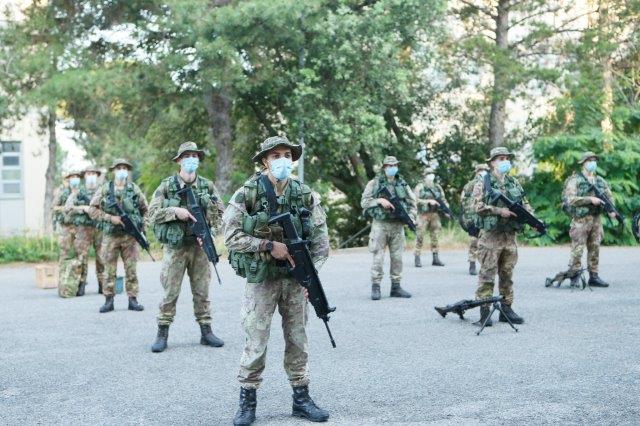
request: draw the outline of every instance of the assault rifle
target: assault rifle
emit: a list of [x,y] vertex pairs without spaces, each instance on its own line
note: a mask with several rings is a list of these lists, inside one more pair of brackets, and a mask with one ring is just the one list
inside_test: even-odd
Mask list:
[[417,230],[416,224],[413,221],[406,210],[402,205],[400,199],[396,195],[392,195],[388,188],[385,186],[377,193],[387,200],[392,204],[394,208],[392,214],[395,218],[399,220],[409,227],[409,229],[415,233]]
[[[272,224],[277,223],[281,225],[288,243],[287,244],[288,251],[294,262],[294,266],[289,268],[290,273],[300,285],[307,289],[309,301],[313,306],[317,316],[322,319],[329,335],[332,346],[336,347],[331,331],[328,325],[329,318],[329,314],[335,311],[336,307],[330,307],[320,280],[316,269],[312,261],[311,255],[307,246],[308,242],[300,238],[292,221],[291,213],[287,212],[270,217],[268,224]],[[300,209],[300,215],[308,214],[312,213],[305,209]]]
[[219,261],[219,256],[216,250],[209,226],[207,222],[204,210],[201,207],[196,199],[192,189],[190,186],[187,185],[176,193],[180,196],[185,195],[187,203],[187,209],[196,220],[195,222],[191,221],[189,223],[189,228],[201,243],[201,247],[205,252],[209,261],[213,264],[213,267],[220,285],[222,285],[222,283],[216,266]]
[[468,299],[462,300],[450,305],[443,307],[433,307],[444,319],[448,313],[454,313],[458,315],[460,319],[464,319],[464,315],[465,311],[484,305],[491,304],[503,300],[503,296],[496,296],[487,298],[474,300]]
[[122,222],[122,226],[126,234],[133,236],[138,243],[148,254],[153,261],[155,261],[150,251],[150,245],[143,231],[139,230],[131,218],[122,208],[115,199],[113,187],[111,187],[108,199],[107,207],[115,209]]
[[[579,276],[583,291],[587,286],[587,280],[584,278],[583,273],[586,269],[585,268],[573,271],[572,270],[562,271],[557,274],[552,278],[546,278],[545,287],[551,287],[556,282],[556,287],[560,287],[563,282],[568,279],[572,280],[573,279]],[[570,287],[576,287],[575,285],[571,284]]]
[[599,199],[603,202],[603,207],[606,213],[610,214],[613,213],[620,226],[623,226],[625,218],[614,205],[605,193],[604,193],[597,188],[596,185],[590,183],[590,188],[594,193],[595,197]]
[[480,231],[480,229],[476,226],[473,223],[469,225],[465,224],[465,223],[462,212],[458,217],[458,222],[462,228],[469,236],[478,238]]

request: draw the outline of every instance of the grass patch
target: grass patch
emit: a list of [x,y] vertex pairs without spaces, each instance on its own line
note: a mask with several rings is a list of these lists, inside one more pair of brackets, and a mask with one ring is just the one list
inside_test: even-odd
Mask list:
[[59,248],[57,238],[52,236],[25,236],[0,237],[0,264],[16,262],[44,262],[57,260],[59,255]]

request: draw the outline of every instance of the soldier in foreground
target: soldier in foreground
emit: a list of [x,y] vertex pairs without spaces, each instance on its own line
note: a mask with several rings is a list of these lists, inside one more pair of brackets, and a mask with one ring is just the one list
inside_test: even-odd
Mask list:
[[[105,278],[105,269],[101,251],[102,241],[102,232],[99,227],[100,223],[91,219],[88,215],[88,204],[95,194],[99,187],[99,179],[102,173],[100,169],[96,167],[88,167],[83,171],[84,183],[84,190],[89,201],[86,204],[87,208],[84,212],[89,225],[83,228],[83,233],[82,238],[88,245],[88,249],[93,246],[95,254],[95,266],[98,285],[98,293],[102,295]],[[88,268],[88,255],[82,265],[81,279],[80,279],[83,292],[87,282]]]
[[138,302],[137,298],[139,290],[137,275],[137,261],[139,253],[138,244],[134,237],[125,232],[121,218],[113,202],[118,203],[139,229],[144,229],[144,222],[148,207],[146,198],[138,186],[129,180],[133,167],[130,162],[125,159],[116,159],[109,169],[113,174],[113,180],[106,181],[97,191],[90,203],[90,214],[92,219],[102,221],[101,227],[103,231],[102,256],[105,263],[107,276],[103,292],[105,299],[105,303],[100,309],[101,314],[114,310],[115,283],[118,257],[122,258],[124,264],[129,310],[140,311],[144,309]]
[[[571,279],[571,285],[577,286],[580,279],[581,261],[585,246],[587,250],[587,259],[589,274],[588,286],[608,288],[609,284],[602,280],[598,274],[600,245],[603,237],[603,228],[600,216],[603,212],[604,201],[594,195],[593,185],[612,202],[612,194],[606,181],[596,174],[598,156],[592,152],[585,152],[580,159],[581,171],[575,173],[567,180],[563,193],[563,208],[571,218],[571,227],[569,232],[571,239],[571,255],[569,265],[569,272]],[[608,213],[612,219],[616,218],[615,213]]]
[[[475,165],[475,173],[473,179],[468,182],[463,188],[461,195],[462,220],[467,224],[466,227],[472,227],[476,225],[473,222],[473,217],[475,213],[474,208],[473,190],[478,180],[481,180],[485,173],[489,172],[490,168],[485,164],[480,164]],[[478,274],[476,264],[478,257],[478,236],[472,236],[471,234],[468,252],[469,270],[469,274],[474,276]]]
[[206,153],[193,142],[182,143],[172,160],[179,165],[179,172],[164,179],[154,193],[149,209],[149,217],[157,239],[164,246],[163,251],[162,269],[160,280],[165,293],[159,309],[157,338],[152,347],[152,352],[163,352],[167,346],[169,328],[174,319],[182,282],[185,272],[189,275],[193,299],[194,313],[201,330],[201,344],[216,347],[224,346],[224,342],[213,334],[211,327],[211,315],[209,295],[209,286],[211,279],[211,266],[205,253],[187,223],[196,220],[187,208],[187,199],[177,192],[186,186],[192,188],[201,208],[205,211],[208,225],[214,235],[219,226],[224,207],[218,192],[212,181],[197,174],[197,170]]
[[[515,220],[516,214],[507,208],[500,202],[493,204],[486,196],[483,180],[477,179],[473,191],[474,206],[478,219],[480,231],[478,246],[478,253],[481,266],[476,294],[476,299],[485,299],[493,296],[494,280],[497,274],[499,281],[499,291],[504,299],[501,303],[502,310],[505,314],[500,314],[499,321],[507,323],[507,317],[515,324],[521,324],[525,321],[513,311],[511,307],[514,299],[513,288],[513,271],[518,259],[516,239],[516,234],[523,229],[523,225]],[[521,202],[529,212],[531,209],[524,195],[524,191],[516,179],[508,174],[512,167],[511,162],[513,155],[506,147],[498,147],[491,150],[490,157],[486,160],[491,169],[490,178],[490,184],[492,188],[501,192],[514,201]],[[489,306],[482,306],[481,311],[481,317],[478,324],[483,324],[490,314]],[[486,326],[492,326],[491,319],[488,319]]]
[[427,168],[424,180],[416,185],[414,192],[417,199],[417,212],[418,210],[416,240],[414,256],[415,267],[422,267],[421,258],[425,230],[429,230],[433,266],[445,266],[439,258],[438,235],[442,227],[439,214],[440,204],[442,201],[448,209],[448,204],[442,186],[435,181],[435,171],[431,168]]
[[383,276],[383,265],[385,249],[389,246],[391,286],[390,297],[410,298],[411,294],[400,287],[403,266],[402,257],[406,243],[403,223],[393,215],[393,206],[387,199],[380,196],[380,190],[384,187],[388,188],[391,194],[397,196],[411,218],[416,218],[416,198],[411,188],[399,174],[398,161],[395,156],[387,156],[383,162],[380,175],[367,183],[361,199],[361,206],[367,216],[373,218],[369,239],[369,250],[373,255],[373,262],[371,270],[371,279],[372,283],[371,296],[372,300],[379,300],[381,296],[380,286]]
[[249,425],[255,420],[256,392],[262,380],[272,317],[277,306],[281,316],[285,343],[284,367],[293,390],[293,402],[292,415],[316,422],[326,421],[330,414],[316,405],[309,395],[308,346],[305,328],[308,316],[308,306],[304,290],[287,271],[293,260],[288,252],[282,226],[275,224],[268,225],[269,218],[281,212],[291,212],[296,228],[300,229],[303,239],[309,240],[309,249],[314,263],[318,268],[328,257],[329,245],[325,214],[318,196],[307,186],[290,176],[293,164],[302,155],[302,148],[283,137],[270,137],[261,144],[260,152],[252,158],[263,170],[252,177],[234,194],[223,216],[225,242],[229,252],[230,263],[238,275],[247,279],[241,312],[246,338],[246,346],[241,358],[238,379],[241,385],[239,407],[234,420],[234,425]]

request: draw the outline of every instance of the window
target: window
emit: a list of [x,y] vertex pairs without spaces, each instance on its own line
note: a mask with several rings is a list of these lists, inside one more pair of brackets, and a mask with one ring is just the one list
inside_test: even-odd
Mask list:
[[14,141],[2,141],[0,144],[0,196],[6,198],[16,198],[22,196],[22,191],[21,154],[20,150],[21,146],[20,142]]

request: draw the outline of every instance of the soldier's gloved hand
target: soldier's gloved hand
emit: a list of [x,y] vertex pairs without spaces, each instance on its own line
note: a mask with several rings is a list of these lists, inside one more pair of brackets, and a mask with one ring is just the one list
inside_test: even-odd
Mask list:
[[590,197],[590,200],[593,205],[596,206],[603,204],[605,203],[600,199],[596,197]]
[[513,212],[510,210],[506,208],[502,208],[499,213],[502,218],[517,217],[517,215]]
[[123,224],[120,216],[110,216],[109,221],[114,225],[121,225]]
[[295,263],[289,253],[286,245],[280,242],[273,241],[273,247],[270,253],[275,259],[280,260],[288,260],[292,267],[295,267]]
[[376,202],[384,208],[394,210],[394,207],[392,203],[386,199],[384,198],[378,198]]
[[179,220],[184,221],[192,220],[193,222],[197,222],[197,221],[194,216],[190,213],[188,209],[179,207],[174,207],[173,209],[174,213]]
[[438,207],[440,206],[440,203],[438,201],[431,199],[426,202],[430,205]]

